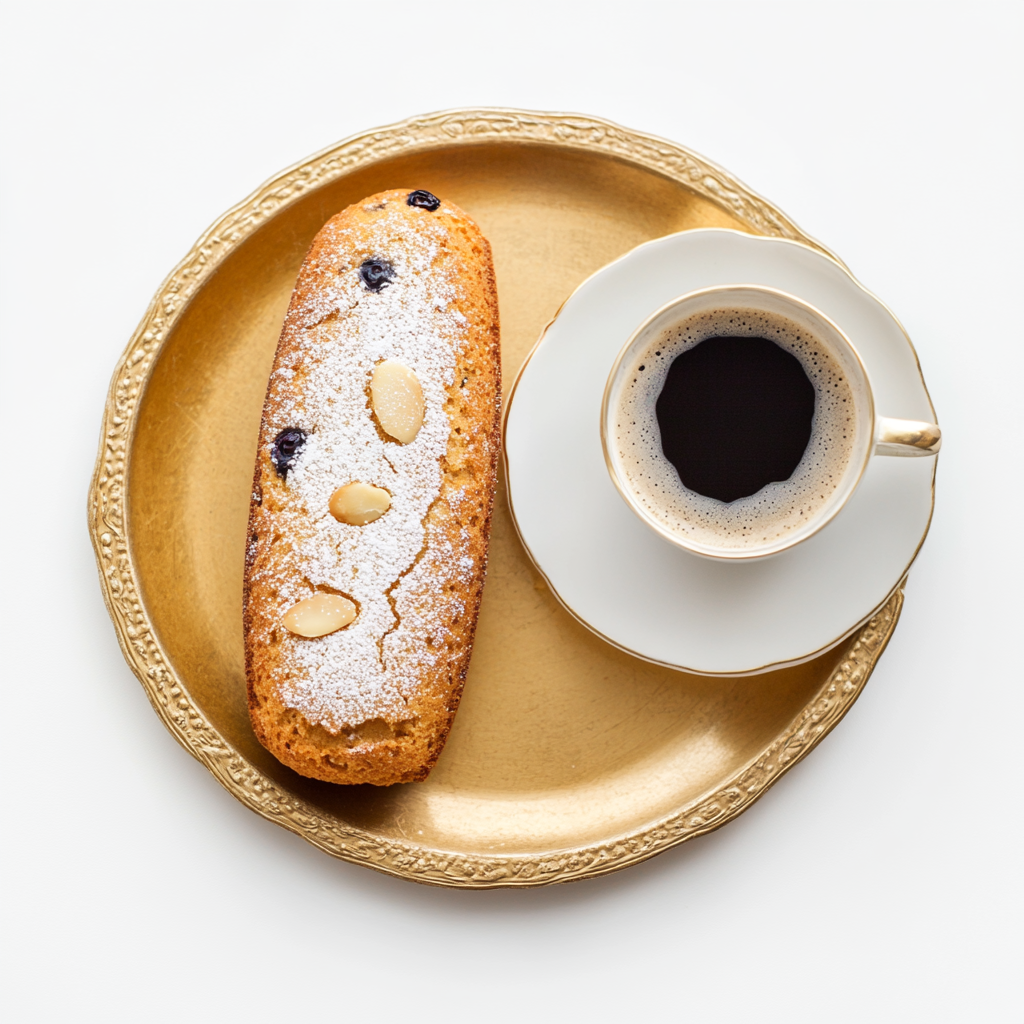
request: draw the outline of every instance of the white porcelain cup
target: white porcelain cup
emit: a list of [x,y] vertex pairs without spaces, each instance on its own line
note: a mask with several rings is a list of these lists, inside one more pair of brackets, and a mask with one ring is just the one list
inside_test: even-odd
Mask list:
[[[608,376],[601,411],[601,435],[606,463],[613,482],[631,509],[651,528],[668,541],[701,556],[722,559],[755,559],[777,554],[813,536],[838,514],[856,489],[872,455],[934,456],[941,446],[941,432],[936,424],[883,417],[877,414],[871,382],[857,350],[839,326],[819,310],[795,296],[767,287],[739,283],[694,291],[669,302],[640,325],[621,350]],[[830,493],[814,494],[806,509],[767,515],[760,521],[751,504],[719,502],[687,491],[660,448],[660,434],[652,401],[641,408],[628,392],[640,373],[661,372],[661,385],[653,378],[644,385],[660,389],[670,366],[648,367],[655,343],[669,336],[675,326],[691,323],[703,316],[714,318],[726,311],[781,318],[804,333],[839,366],[853,405],[852,442],[845,434],[840,446],[844,452],[829,479]],[[648,445],[659,447],[643,457],[663,461],[663,467],[647,462],[669,482],[659,490],[622,449],[638,444],[641,434]],[[821,392],[816,394],[812,438],[825,429]],[[650,417],[643,430],[623,425],[627,406],[634,417]],[[771,483],[756,494],[761,506],[775,507]],[[790,480],[804,479],[806,454]],[[745,515],[753,525],[738,527]]]

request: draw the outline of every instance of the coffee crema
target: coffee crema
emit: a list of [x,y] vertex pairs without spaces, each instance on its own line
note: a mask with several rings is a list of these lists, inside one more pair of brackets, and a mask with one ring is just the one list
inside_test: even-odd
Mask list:
[[739,550],[778,542],[800,530],[827,504],[843,478],[853,450],[856,421],[854,395],[842,367],[813,334],[781,314],[759,310],[726,308],[696,314],[660,332],[631,359],[614,413],[610,438],[635,497],[658,523],[697,544]]

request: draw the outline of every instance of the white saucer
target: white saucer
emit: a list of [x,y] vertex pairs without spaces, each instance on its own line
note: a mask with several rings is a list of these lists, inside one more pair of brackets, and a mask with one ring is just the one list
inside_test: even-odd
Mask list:
[[525,364],[514,387],[505,422],[504,453],[513,517],[524,545],[558,598],[576,618],[607,641],[646,660],[701,673],[739,675],[806,660],[839,642],[872,615],[906,574],[927,532],[933,506],[934,459],[872,458],[858,489],[840,514],[813,538],[773,558],[743,563],[716,561],[693,555],[656,536],[628,507],[609,478],[600,440],[601,401],[609,371],[622,346],[645,318],[673,298],[695,289],[731,283],[768,285],[800,297],[828,315],[846,332],[867,366],[880,416],[936,422],[913,347],[898,321],[837,262],[800,243],[719,229],[685,231],[646,243],[594,274],[571,295]]

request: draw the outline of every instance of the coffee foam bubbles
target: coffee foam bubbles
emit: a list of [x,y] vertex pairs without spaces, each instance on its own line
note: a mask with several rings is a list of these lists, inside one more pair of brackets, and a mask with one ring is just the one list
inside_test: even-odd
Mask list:
[[[694,544],[722,549],[743,550],[783,541],[799,532],[830,500],[843,479],[853,451],[856,425],[855,399],[849,381],[835,358],[805,329],[782,315],[749,309],[722,309],[696,314],[662,331],[623,368],[622,385],[610,435],[622,470],[637,501],[656,522]],[[711,337],[748,337],[768,338],[798,359],[815,390],[815,409],[810,439],[802,458],[789,480],[770,483],[752,495],[727,503],[697,493],[683,486],[675,466],[664,456],[655,406],[675,358]]]

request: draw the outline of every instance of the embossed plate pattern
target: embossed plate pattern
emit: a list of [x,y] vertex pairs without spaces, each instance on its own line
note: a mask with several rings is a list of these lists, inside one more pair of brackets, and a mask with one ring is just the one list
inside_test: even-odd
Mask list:
[[569,617],[547,589],[517,541],[503,493],[498,497],[488,580],[469,680],[449,743],[427,783],[388,788],[336,787],[299,778],[257,745],[247,720],[241,638],[241,579],[252,460],[266,380],[294,277],[312,235],[331,214],[366,195],[390,187],[426,188],[455,201],[476,218],[493,245],[501,306],[504,378],[509,383],[542,329],[574,287],[600,266],[646,240],[693,227],[720,226],[814,243],[777,210],[725,172],[678,145],[584,116],[473,109],[430,115],[355,136],[283,172],[217,221],[163,283],[115,371],[103,420],[101,446],[89,502],[89,520],[105,598],[126,658],[170,732],[242,803],[334,856],[419,882],[462,887],[529,886],[602,874],[631,864],[730,821],[821,740],[855,701],[897,623],[903,594],[897,589],[871,621],[840,647],[805,665],[746,679],[706,679],[644,663],[605,644]]

